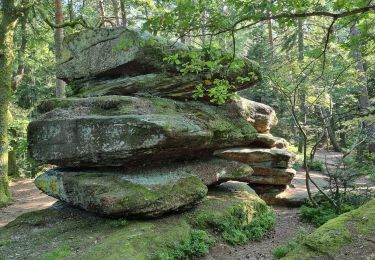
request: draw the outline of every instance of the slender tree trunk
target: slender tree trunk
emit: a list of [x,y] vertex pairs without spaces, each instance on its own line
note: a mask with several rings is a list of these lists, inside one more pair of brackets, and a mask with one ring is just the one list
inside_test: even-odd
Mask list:
[[22,16],[20,20],[21,24],[21,44],[18,53],[18,64],[17,71],[13,78],[12,86],[12,90],[15,91],[18,87],[22,80],[25,74],[25,62],[24,60],[27,43],[27,27],[26,29],[27,22],[28,12],[24,12],[24,16]]
[[[62,48],[64,33],[64,29],[62,28],[56,28],[54,32],[55,48],[55,53],[56,63],[58,63],[61,58]],[[62,4],[61,0],[55,0],[55,20],[56,24],[59,24],[63,22],[63,19]],[[57,78],[56,79],[56,86],[55,90],[56,97],[61,98],[65,97],[65,82]]]
[[268,38],[270,50],[271,56],[272,58],[274,55],[274,47],[272,27],[272,20],[270,19],[267,20],[268,34]]
[[327,132],[328,137],[333,148],[335,152],[341,152],[341,149],[339,144],[337,141],[334,129],[334,125],[332,120],[332,116],[330,114],[329,118],[325,109],[321,107],[320,109],[321,115],[322,120],[325,128]]
[[120,0],[120,4],[121,16],[122,26],[126,27],[127,25],[127,15],[125,7],[125,0]]
[[106,25],[105,9],[104,4],[104,0],[99,0],[98,4],[99,6],[99,12],[101,21],[101,25],[104,26]]
[[[304,37],[303,26],[303,22],[302,18],[298,18],[298,60],[301,67],[302,67],[304,59]],[[307,121],[306,115],[305,96],[305,89],[304,91],[303,89],[299,91],[300,104],[300,108],[302,115],[302,119],[301,121],[303,125],[306,125]],[[303,137],[301,133],[299,135],[299,139],[298,152],[303,152],[303,146],[304,148],[303,141]]]
[[[356,68],[358,72],[357,84],[358,83],[357,87],[359,95],[358,96],[359,109],[360,113],[366,113],[370,107],[370,103],[367,85],[367,80],[365,67],[363,58],[361,53],[358,49],[357,45],[352,52],[353,57],[356,62]],[[368,122],[364,121],[361,125],[361,127],[365,132],[369,138],[368,142],[368,146],[366,149],[364,146],[360,145],[357,150],[360,158],[363,151],[368,149],[369,152],[375,153],[375,141],[373,136],[375,135],[375,127]],[[350,29],[350,35],[354,38],[358,36],[359,32],[355,24]]]
[[116,26],[120,26],[121,24],[120,25],[119,9],[119,4],[118,0],[112,0],[113,11],[115,19],[116,25]]
[[7,134],[11,116],[9,111],[9,107],[11,99],[12,91],[11,84],[12,86],[12,72],[14,61],[13,45],[14,31],[17,23],[16,10],[13,0],[2,0],[2,18],[0,26],[0,101],[0,206],[7,204],[11,197],[8,186],[8,132]]

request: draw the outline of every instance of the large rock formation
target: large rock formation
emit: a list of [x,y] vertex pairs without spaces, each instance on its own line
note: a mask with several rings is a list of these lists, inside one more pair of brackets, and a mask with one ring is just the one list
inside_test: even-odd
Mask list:
[[[288,144],[284,139],[273,137],[269,130],[277,124],[276,112],[267,105],[241,98],[220,106],[211,104],[205,99],[193,100],[193,93],[198,84],[207,89],[212,88],[214,79],[224,79],[234,85],[233,92],[252,86],[261,76],[246,59],[241,69],[228,72],[229,63],[222,63],[222,71],[212,73],[206,72],[190,75],[179,74],[176,66],[166,63],[164,57],[188,48],[182,45],[170,45],[168,41],[147,34],[117,28],[113,29],[98,29],[69,36],[64,46],[63,59],[57,69],[57,76],[71,84],[75,97],[64,99],[51,99],[42,103],[37,109],[38,118],[30,123],[28,130],[29,148],[32,158],[41,163],[55,164],[59,167],[43,174],[36,179],[36,185],[45,193],[80,208],[103,215],[120,216],[153,217],[190,208],[202,201],[207,193],[207,186],[213,186],[229,180],[264,185],[287,185],[295,174],[289,167],[293,156],[282,149]],[[246,81],[238,79],[248,77]]]

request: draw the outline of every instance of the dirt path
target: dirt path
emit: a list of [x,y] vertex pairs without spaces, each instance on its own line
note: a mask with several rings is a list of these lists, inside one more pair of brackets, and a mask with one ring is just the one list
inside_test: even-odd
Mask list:
[[232,247],[224,244],[220,244],[211,249],[209,255],[202,259],[207,260],[240,260],[244,259],[259,260],[272,259],[272,250],[277,246],[282,244],[287,240],[293,238],[300,228],[303,228],[310,232],[314,229],[312,226],[302,222],[299,220],[297,208],[274,207],[277,215],[276,224],[273,230],[272,230],[261,240],[256,242],[252,242],[242,246]]
[[4,226],[22,214],[27,212],[44,209],[52,205],[56,200],[40,192],[35,186],[32,179],[23,179],[11,183],[10,186],[13,198],[13,204],[5,208],[0,209],[0,227]]

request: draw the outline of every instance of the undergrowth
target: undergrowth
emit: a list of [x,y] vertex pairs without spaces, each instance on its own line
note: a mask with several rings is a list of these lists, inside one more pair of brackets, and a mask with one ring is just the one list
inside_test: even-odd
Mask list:
[[205,231],[201,230],[193,229],[190,235],[190,239],[180,244],[176,247],[172,249],[166,251],[158,252],[156,255],[156,259],[164,260],[181,259],[188,259],[193,256],[200,257],[208,254],[210,246],[214,245],[214,239],[209,236]]
[[208,226],[212,228],[221,235],[222,239],[226,241],[228,244],[235,245],[242,244],[250,240],[258,240],[270,229],[271,229],[275,222],[275,214],[273,210],[264,204],[262,209],[258,209],[250,221],[249,220],[249,211],[244,209],[245,205],[239,205],[232,208],[230,213],[223,216],[218,216],[207,214],[197,216],[197,222],[199,226]]

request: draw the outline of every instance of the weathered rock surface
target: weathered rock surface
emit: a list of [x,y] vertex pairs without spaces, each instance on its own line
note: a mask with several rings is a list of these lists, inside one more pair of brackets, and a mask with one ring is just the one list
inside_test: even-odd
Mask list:
[[288,143],[285,139],[278,137],[276,137],[270,134],[258,134],[257,138],[254,141],[251,145],[252,147],[265,148],[277,148],[282,149],[287,148],[289,144]]
[[251,123],[259,133],[269,133],[271,128],[277,125],[278,120],[275,112],[270,106],[240,97],[239,99],[230,103],[230,105],[236,107],[238,111],[240,111],[241,116]]
[[250,166],[238,162],[215,159],[172,164],[158,167],[129,169],[123,170],[117,168],[107,169],[95,169],[79,170],[58,168],[50,170],[39,176],[35,181],[36,186],[45,193],[70,204],[101,215],[122,216],[140,216],[149,217],[158,216],[164,213],[188,208],[200,201],[206,194],[206,189],[204,185],[218,184],[229,180],[246,181],[248,182],[253,171]]
[[94,98],[50,100],[40,106],[39,112],[44,113],[39,119],[30,123],[28,130],[29,149],[32,158],[40,162],[60,165],[65,167],[76,166],[115,166],[135,164],[147,157],[147,162],[164,161],[177,158],[198,157],[211,154],[213,150],[223,147],[235,146],[252,143],[257,135],[256,130],[244,119],[240,117],[233,118],[237,112],[229,110],[222,106],[215,106],[205,105],[199,102],[181,102],[160,98],[146,98],[111,96]]
[[148,176],[137,176],[125,175],[114,172],[97,172],[83,171],[77,172],[60,169],[54,169],[46,172],[38,177],[35,181],[36,186],[45,193],[79,208],[102,215],[115,216],[131,216],[152,217],[159,216],[165,213],[179,210],[189,208],[196,204],[206,196],[207,188],[201,180],[194,176],[164,176],[160,174],[156,174]]
[[330,220],[309,235],[301,241],[299,246],[282,259],[296,259],[300,260],[315,259],[342,259],[346,260],[357,259],[374,259],[375,257],[374,245],[375,231],[375,199],[372,200],[359,208],[341,215],[336,218]]
[[163,53],[159,46],[164,46],[167,53],[172,53],[185,47],[179,44],[174,45],[170,44],[164,38],[155,37],[150,34],[125,29],[120,28],[100,28],[91,30],[87,30],[67,36],[64,41],[62,54],[62,58],[57,67],[57,77],[68,82],[76,80],[85,80],[93,78],[114,78],[123,75],[136,75],[145,74],[153,72],[160,72],[166,69],[174,69],[163,62]]
[[289,168],[293,159],[293,155],[282,149],[272,148],[273,149],[257,148],[244,148],[240,147],[238,148],[233,148],[220,150],[215,152],[214,154],[219,157],[225,159],[243,162],[255,167],[262,168]]
[[[242,69],[228,73],[225,69],[230,62],[223,63],[223,71],[214,74],[208,73],[180,76],[176,67],[164,61],[164,58],[180,50],[188,50],[187,46],[145,33],[134,31],[124,28],[102,28],[84,31],[71,35],[66,38],[63,51],[62,60],[57,67],[57,76],[65,81],[74,83],[73,88],[75,95],[84,97],[106,95],[150,95],[180,99],[192,99],[193,92],[200,82],[208,89],[212,87],[213,79],[226,79],[236,87],[230,90],[235,91],[247,88],[255,84],[260,78],[260,74],[248,60],[244,60],[245,65]],[[240,76],[250,78],[246,81],[237,80]],[[249,75],[253,75],[251,79]]]
[[197,85],[200,84],[207,90],[215,86],[213,83],[214,79],[226,79],[236,87],[228,91],[234,92],[240,89],[247,88],[256,83],[255,79],[244,83],[236,82],[236,78],[241,75],[253,70],[250,63],[247,66],[240,71],[235,73],[222,75],[219,73],[214,75],[204,74],[188,74],[183,76],[178,74],[168,72],[160,73],[151,73],[143,75],[131,76],[127,76],[114,79],[98,80],[96,79],[75,85],[71,86],[75,96],[80,97],[92,97],[109,95],[138,96],[151,96],[164,97],[179,100],[194,100],[193,96]]
[[250,179],[249,183],[261,184],[272,185],[285,185],[290,184],[291,181],[297,172],[294,169],[288,168],[289,169],[272,168],[254,167],[254,172]]
[[[210,245],[229,237],[231,229],[238,236],[242,235],[247,240],[252,238],[246,236],[254,220],[268,216],[272,210],[256,195],[245,192],[231,192],[221,189],[210,190],[208,197],[193,210],[180,214],[176,214],[150,220],[126,220],[122,219],[116,220],[103,218],[75,209],[67,207],[51,208],[45,210],[28,213],[21,216],[0,230],[0,255],[4,260],[17,259],[55,259],[61,257],[69,259],[90,259],[94,260],[103,259],[171,259],[176,258],[176,251],[182,244],[187,245],[199,238],[199,246],[206,246],[208,250]],[[229,221],[236,226],[235,230],[223,225]],[[209,233],[215,241],[202,240],[208,238]],[[264,230],[268,229],[272,226],[267,226]],[[188,254],[183,256],[189,258]],[[211,233],[211,229],[216,231]],[[204,254],[204,250],[199,253]]]

